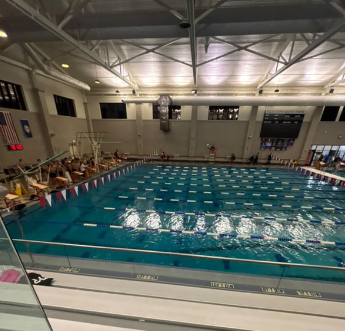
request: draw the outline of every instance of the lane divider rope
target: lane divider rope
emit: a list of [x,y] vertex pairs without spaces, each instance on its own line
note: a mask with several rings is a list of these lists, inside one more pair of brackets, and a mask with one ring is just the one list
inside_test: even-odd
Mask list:
[[122,225],[101,224],[97,223],[67,222],[61,222],[31,221],[36,223],[43,222],[46,224],[52,223],[53,224],[59,224],[79,226],[88,227],[97,227],[115,229],[131,231],[143,231],[153,233],[185,234],[201,236],[211,236],[213,237],[224,238],[246,240],[274,241],[279,242],[302,244],[313,244],[331,246],[345,246],[345,243],[329,241],[318,240],[312,239],[298,239],[284,238],[274,237],[259,235],[242,235],[226,233],[216,233],[204,231],[194,231],[180,230],[170,229],[142,227],[137,227]]
[[[302,196],[283,195],[269,194],[254,193],[234,192],[228,192],[220,191],[218,192],[212,192],[214,193],[216,194],[227,195],[248,196],[265,197],[294,199],[298,199],[321,200],[330,200],[328,199],[337,200],[345,200],[345,198],[329,198],[331,197],[324,198],[320,197]],[[147,191],[154,192],[175,193],[198,194],[203,194],[208,195],[213,193],[208,191],[179,190],[155,189],[151,189],[145,188],[145,189],[133,187],[129,187],[128,189],[134,191]],[[106,187],[100,188],[103,189],[107,189]],[[119,190],[123,190],[122,186]],[[103,196],[106,197],[108,196]]]

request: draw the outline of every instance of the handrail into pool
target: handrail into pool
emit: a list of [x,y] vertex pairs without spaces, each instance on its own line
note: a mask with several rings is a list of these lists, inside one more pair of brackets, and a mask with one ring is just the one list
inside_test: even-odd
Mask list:
[[[215,260],[239,262],[259,264],[267,265],[271,265],[293,267],[312,268],[317,269],[332,270],[345,271],[345,267],[340,267],[322,266],[302,264],[281,262],[267,261],[252,260],[248,259],[243,259],[223,257],[203,255],[198,255],[182,253],[153,251],[149,250],[133,249],[112,247],[100,246],[85,245],[64,243],[30,240],[16,239],[12,239],[13,242],[20,242],[32,244],[40,244],[56,246],[73,247],[86,248],[104,250],[109,250],[123,252],[141,253],[161,255],[166,255],[183,257],[192,258],[198,258],[211,260]],[[0,238],[0,240],[9,240],[6,238]]]

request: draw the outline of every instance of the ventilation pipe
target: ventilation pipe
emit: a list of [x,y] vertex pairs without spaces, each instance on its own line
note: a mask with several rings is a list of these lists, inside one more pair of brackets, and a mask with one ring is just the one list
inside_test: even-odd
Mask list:
[[61,73],[57,71],[47,67],[44,64],[34,51],[28,44],[24,43],[20,45],[23,49],[30,57],[41,71],[45,74],[49,76],[53,77],[71,85],[84,90],[89,91],[91,90],[90,86],[70,76]]
[[[223,97],[199,96],[187,97],[171,96],[172,102],[173,105],[190,106],[196,105],[197,106],[208,106],[212,105],[219,106],[227,106],[231,105],[242,106],[340,106],[345,104],[345,96],[337,96],[331,95],[329,96],[235,96]],[[151,98],[129,98],[121,100],[125,103],[153,103],[158,100]]]

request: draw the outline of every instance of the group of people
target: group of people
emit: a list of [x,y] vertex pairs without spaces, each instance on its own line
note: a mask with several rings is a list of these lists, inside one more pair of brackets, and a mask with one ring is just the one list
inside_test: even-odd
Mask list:
[[[66,178],[75,182],[90,177],[92,174],[97,172],[94,156],[87,156],[85,153],[81,158],[73,157],[67,157],[59,160],[55,160],[40,166],[42,181],[45,181],[49,183],[53,186],[60,186],[59,177]],[[112,159],[106,161],[102,156],[98,163],[99,170],[106,170],[113,166],[114,166],[126,159],[124,156],[120,155],[118,150],[116,150]],[[37,159],[37,163],[34,165],[26,165],[21,158],[16,165],[20,173],[29,169],[42,163],[41,159]]]
[[342,159],[338,156],[329,156],[327,157],[323,155],[321,155],[316,162],[315,167],[317,170],[321,170],[326,167],[329,168],[333,168],[335,173],[337,173],[341,167],[342,161]]
[[[250,165],[257,165],[258,163],[259,157],[259,153],[258,153],[254,155],[252,155],[249,159]],[[270,160],[269,161],[270,163]]]

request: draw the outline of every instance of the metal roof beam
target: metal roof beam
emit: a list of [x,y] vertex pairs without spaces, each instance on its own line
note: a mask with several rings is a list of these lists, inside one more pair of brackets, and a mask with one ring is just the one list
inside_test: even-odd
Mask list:
[[118,62],[117,61],[110,66],[112,68],[123,65],[123,64],[131,61],[141,56],[145,55],[149,53],[154,53],[161,56],[165,57],[176,62],[177,62],[190,66],[190,65],[184,62],[161,53],[157,52],[156,51],[156,50],[172,44],[179,40],[181,38],[176,38],[162,45],[157,46],[151,49],[148,49],[144,47],[128,41],[126,40],[120,40],[120,41],[128,44],[145,50],[145,52],[139,54],[125,60]]
[[184,19],[184,16],[177,11],[172,8],[161,0],[152,0],[161,6],[166,9],[173,15],[179,19],[182,20]]
[[58,28],[61,29],[70,21],[77,12],[82,10],[86,5],[88,5],[91,0],[81,0],[81,1],[78,5],[79,0],[75,0],[70,3],[70,4],[64,15],[64,16],[61,21],[58,25]]
[[[343,77],[345,74],[345,62],[343,66],[334,76],[324,87],[325,89],[339,84],[342,83]],[[340,81],[339,79],[340,77]]]
[[219,2],[214,5],[210,8],[208,9],[202,14],[195,19],[195,24],[199,23],[200,21],[210,14],[216,9],[222,5],[224,3],[228,1],[229,0],[220,0]]
[[190,23],[189,34],[190,39],[191,57],[192,62],[193,78],[193,83],[195,90],[197,87],[197,43],[195,29],[195,19],[194,17],[195,13],[194,8],[195,10],[195,4],[194,0],[187,0],[187,8],[188,18]]
[[232,54],[249,48],[250,47],[260,43],[264,42],[273,38],[277,36],[278,35],[272,35],[274,36],[267,37],[263,39],[249,44],[245,46],[241,46],[238,48],[234,50],[230,51],[226,53],[211,59],[197,64],[198,67],[204,65],[208,63],[219,59]]
[[44,62],[47,62],[51,64],[55,69],[63,73],[64,74],[68,75],[68,73],[59,65],[54,61],[42,50],[36,45],[34,44],[29,44],[30,47],[45,59]]
[[310,45],[300,52],[295,56],[286,64],[281,68],[275,72],[272,76],[268,77],[258,85],[258,89],[263,87],[265,85],[271,81],[276,77],[292,66],[297,63],[307,55],[310,53],[322,44],[328,40],[341,29],[345,26],[345,18],[343,17],[335,22],[330,29],[317,39],[314,40]]
[[138,90],[138,86],[115,70],[107,66],[106,62],[102,59],[96,54],[92,52],[78,41],[64,31],[59,29],[55,24],[43,16],[39,13],[32,7],[22,0],[5,0],[11,5],[42,26],[47,30],[54,34],[62,40],[66,42],[85,54],[93,60],[99,65],[119,78],[133,88]]
[[261,53],[250,49],[247,47],[243,47],[235,43],[227,41],[223,39],[217,37],[213,37],[211,38],[221,42],[232,46],[240,50],[241,50],[254,54],[272,61],[284,64],[285,62],[267,55]]
[[[278,48],[275,52],[273,56],[279,59],[279,57],[281,57],[283,52],[287,49],[291,42],[295,43],[294,42],[296,37],[296,34],[290,34],[282,45],[282,46]],[[271,71],[278,66],[278,63],[272,63],[269,68],[264,75],[260,82],[260,83],[266,79],[270,74],[271,76]]]

